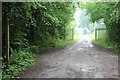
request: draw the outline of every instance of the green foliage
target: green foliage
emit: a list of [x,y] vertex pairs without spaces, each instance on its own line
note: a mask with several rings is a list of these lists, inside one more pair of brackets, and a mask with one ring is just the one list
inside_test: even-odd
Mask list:
[[[61,29],[66,26],[69,25],[69,27],[73,26],[73,15],[75,10],[75,6],[74,3],[70,2],[66,3],[52,2],[38,3],[40,2],[26,3],[19,3],[12,2],[14,3],[3,3],[3,26],[7,26],[5,25],[4,25],[6,21],[6,18],[8,18],[10,19],[10,23],[14,24],[10,26],[10,46],[14,49],[20,50],[19,49],[28,47],[29,44],[37,46],[40,46],[42,51],[43,46],[44,47],[47,47],[48,44],[48,48],[51,44],[54,44],[54,38],[58,38],[58,35],[61,35],[62,39],[66,33],[62,31],[64,30],[59,30],[61,27]],[[5,41],[5,33],[6,27],[3,27],[3,41]],[[4,43],[3,45],[5,45]],[[22,21],[24,22],[21,22]]]
[[39,51],[39,46],[31,45],[29,45],[29,47],[23,49],[23,51],[25,51],[31,53],[37,54]]
[[[3,78],[7,78],[17,76],[19,72],[23,70],[28,66],[29,66],[33,63],[34,59],[34,57],[33,53],[38,53],[39,51],[46,50],[46,49],[54,47],[56,39],[60,38],[60,34],[62,38],[63,36],[63,30],[59,30],[61,26],[62,27],[63,27],[72,20],[73,13],[74,9],[75,11],[73,3],[53,3],[55,2],[50,3],[46,2],[47,3],[41,3],[37,2],[31,3],[17,3],[13,2],[15,3],[3,3],[3,25],[3,43],[5,43],[5,39],[6,31],[5,33],[6,27],[6,19],[9,18],[10,22],[14,25],[10,25],[10,41],[11,51],[9,52],[13,53],[10,55],[10,64],[7,69],[5,64],[3,62]],[[4,48],[3,53],[5,53],[5,44],[3,44]],[[21,22],[22,21],[24,22]]]
[[82,4],[85,6],[81,6],[86,9],[88,15],[89,13],[91,17],[91,19],[90,17],[91,22],[95,22],[101,20],[99,19],[103,19],[106,27],[107,29],[107,34],[109,34],[105,36],[107,36],[107,40],[111,43],[116,46],[116,45],[119,46],[120,46],[120,34],[119,36],[120,29],[118,25],[119,25],[119,18],[120,20],[119,10],[120,6],[119,5],[120,2],[93,2],[95,3],[90,3]]
[[118,53],[120,52],[120,46],[114,42],[110,42],[108,39],[108,34],[106,32],[102,32],[101,35],[101,37],[100,35],[98,39],[93,39],[93,42],[96,44],[101,46],[105,48],[111,49]]
[[76,22],[77,21],[73,20],[72,21],[67,24],[66,23],[67,28],[74,28],[76,26]]
[[[2,4],[2,14],[3,22],[2,20],[3,30],[3,48],[2,52],[5,53],[6,45],[5,46],[6,40],[6,35],[7,37],[6,30],[6,22],[7,18],[9,18],[9,22],[10,32],[9,31],[10,37],[10,47],[12,48],[10,52],[11,53],[10,58],[10,64],[7,69],[4,61],[3,66],[5,69],[3,69],[3,73],[4,77],[12,77],[17,76],[19,72],[25,69],[25,67],[27,67],[31,65],[33,61],[34,53],[39,53],[39,51],[42,51],[56,46],[57,45],[56,43],[58,39],[63,41],[64,38],[65,40],[65,29],[68,25],[70,27],[74,26],[73,13],[74,15],[75,8],[75,4],[71,2],[64,2],[66,3],[58,2],[42,2],[44,3],[38,2],[26,2],[22,3],[12,2],[7,2]],[[6,54],[2,55],[5,56],[5,55]]]
[[0,57],[0,61],[1,60],[4,58]]
[[58,39],[56,42],[56,46],[59,47],[63,47],[69,44],[71,44],[77,41],[79,39],[71,40],[64,40]]
[[10,62],[8,66],[6,66],[3,62],[3,70],[2,74],[3,72],[2,76],[3,80],[4,78],[8,78],[17,77],[18,75],[21,71],[27,69],[25,68],[33,64],[35,56],[34,54],[27,52],[23,51],[19,51],[19,52],[15,50],[13,50],[11,49],[12,54],[11,54],[10,58]]
[[55,43],[56,47],[62,47],[73,43],[79,40],[80,38],[80,34],[74,34],[74,39],[70,39],[72,40],[68,39],[64,40],[60,39],[56,39]]

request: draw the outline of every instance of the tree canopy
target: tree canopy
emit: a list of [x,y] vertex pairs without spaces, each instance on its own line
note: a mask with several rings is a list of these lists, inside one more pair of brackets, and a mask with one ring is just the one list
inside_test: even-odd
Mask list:
[[[33,55],[30,53],[38,53],[41,51],[57,46],[57,44],[58,40],[65,41],[66,39],[66,28],[68,27],[72,27],[73,23],[74,23],[74,19],[73,17],[75,9],[75,3],[71,2],[23,2],[25,3],[19,2],[6,2],[2,3],[2,18],[3,34],[2,38],[3,48],[2,52],[4,57],[3,61],[4,61],[3,65],[9,62],[8,68],[6,69],[4,69],[3,73],[4,77],[7,77],[16,76],[22,69],[23,71],[25,67],[31,65],[31,64],[34,60],[33,59]],[[9,56],[10,56],[10,60],[9,61]],[[4,60],[7,59],[6,61]]]
[[82,3],[82,6],[81,7],[85,9],[86,9],[87,14],[91,15],[90,16],[90,21],[94,23],[96,21],[100,21],[98,20],[103,19],[106,27],[107,29],[108,37],[109,41],[115,42],[116,44],[120,44],[120,34],[119,36],[120,29],[118,25],[119,25],[119,21],[120,17],[119,13],[120,5],[119,7],[120,2],[95,2],[91,3],[89,2],[85,2],[87,3]]

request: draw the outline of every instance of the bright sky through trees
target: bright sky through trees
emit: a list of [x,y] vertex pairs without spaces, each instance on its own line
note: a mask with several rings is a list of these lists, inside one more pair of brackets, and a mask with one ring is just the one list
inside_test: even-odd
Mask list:
[[78,26],[80,18],[81,9],[80,8],[76,8],[75,15],[74,13],[74,18],[77,24],[76,26]]

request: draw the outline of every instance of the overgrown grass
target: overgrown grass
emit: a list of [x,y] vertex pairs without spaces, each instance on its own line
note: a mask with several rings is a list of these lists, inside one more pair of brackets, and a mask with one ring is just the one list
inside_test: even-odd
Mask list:
[[35,54],[34,54],[30,52],[25,51],[21,51],[11,50],[12,53],[10,57],[9,64],[7,67],[3,61],[2,65],[2,69],[3,67],[2,72],[2,79],[17,78],[18,78],[18,74],[22,71],[24,70],[29,66],[33,65],[33,63],[35,59]]
[[56,46],[58,47],[62,47],[73,43],[79,40],[80,39],[80,35],[79,34],[75,34],[74,37],[73,41],[72,39],[70,40],[60,40],[60,38],[57,42],[56,40]]
[[118,43],[108,41],[108,38],[106,32],[102,32],[96,40],[94,34],[95,33],[90,33],[89,35],[91,38],[93,43],[94,43],[100,46],[105,48],[110,49],[117,53],[120,53],[120,45],[116,44]]
[[57,48],[58,47],[62,47],[73,43],[77,41],[78,40],[58,40],[56,43]]

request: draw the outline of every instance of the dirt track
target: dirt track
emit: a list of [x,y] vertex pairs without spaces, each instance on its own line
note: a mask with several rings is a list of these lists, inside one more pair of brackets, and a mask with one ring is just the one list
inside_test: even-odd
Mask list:
[[22,78],[117,78],[118,76],[118,56],[116,55],[114,55],[114,53],[108,50],[92,44],[90,38],[86,35],[81,38],[83,39],[81,39],[75,43],[69,45],[63,48],[54,50],[47,51],[39,55],[35,65],[30,67],[19,76]]

